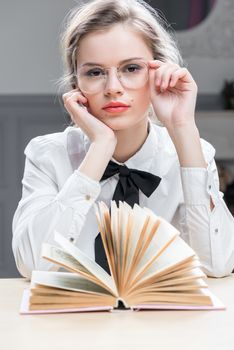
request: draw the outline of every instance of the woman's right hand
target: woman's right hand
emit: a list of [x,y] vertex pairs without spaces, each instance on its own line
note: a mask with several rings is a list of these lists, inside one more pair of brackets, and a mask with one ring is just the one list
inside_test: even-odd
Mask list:
[[100,181],[109,161],[114,153],[117,142],[117,138],[113,130],[107,126],[96,117],[89,113],[88,108],[88,99],[83,95],[79,89],[74,89],[67,93],[63,94],[64,105],[71,117],[74,123],[79,126],[86,135],[87,135],[91,142],[89,149],[78,169],[82,173],[96,181]]
[[87,108],[88,100],[82,93],[79,89],[75,89],[66,93],[62,96],[64,103],[66,109],[70,115],[74,123],[79,126],[92,142],[98,142],[102,143],[107,141],[116,144],[117,140],[116,136],[113,130],[106,125],[94,116],[88,112]]

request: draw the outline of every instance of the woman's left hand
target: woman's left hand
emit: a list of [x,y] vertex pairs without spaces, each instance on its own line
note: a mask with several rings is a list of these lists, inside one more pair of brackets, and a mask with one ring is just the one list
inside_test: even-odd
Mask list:
[[194,119],[197,93],[197,85],[187,69],[174,63],[163,62],[158,60],[153,61],[149,61],[149,78],[151,102],[158,120],[166,127],[172,129],[176,127],[181,127],[196,123]]

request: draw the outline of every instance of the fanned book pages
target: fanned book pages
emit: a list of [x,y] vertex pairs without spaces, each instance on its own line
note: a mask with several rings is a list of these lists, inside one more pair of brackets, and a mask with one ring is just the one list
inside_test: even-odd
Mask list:
[[111,201],[111,212],[104,202],[99,202],[95,207],[96,216],[111,274],[110,276],[105,270],[59,233],[55,231],[55,240],[58,246],[53,246],[44,242],[42,249],[42,257],[65,268],[68,272],[42,271],[33,271],[31,281],[30,289],[24,291],[20,314],[41,313],[99,311],[122,309],[134,310],[151,309],[208,309],[225,309],[223,303],[209,291],[206,281],[206,275],[202,272],[200,262],[194,251],[179,236],[178,230],[162,218],[157,216],[149,209],[135,204],[133,208],[125,202],[120,201],[118,207],[115,201]]

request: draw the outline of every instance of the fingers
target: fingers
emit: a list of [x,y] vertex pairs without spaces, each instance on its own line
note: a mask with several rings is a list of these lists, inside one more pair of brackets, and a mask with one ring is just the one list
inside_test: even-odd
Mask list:
[[[178,69],[178,67],[173,65],[174,66],[168,67],[161,67],[159,72],[156,72],[159,74],[157,74],[155,83],[156,87],[160,88],[161,92],[165,91],[169,86],[169,85],[171,82],[171,80]],[[171,84],[170,86],[172,87]]]
[[183,68],[179,66],[179,65],[175,63],[163,62],[156,60],[154,61],[150,61],[149,64],[150,68],[154,68],[154,72],[155,74],[153,84],[154,82],[154,85],[158,91],[163,92],[168,89],[176,87],[177,84],[179,80],[184,83],[190,83],[194,82],[194,81],[191,75],[186,68]]
[[66,105],[69,101],[74,101],[83,103],[87,103],[88,101],[86,97],[84,96],[83,95],[79,89],[74,89],[70,91],[64,94],[63,95],[62,97],[63,99],[65,107]]
[[197,85],[196,84],[188,70],[185,68],[181,68],[172,74],[174,75],[171,77],[171,81],[170,86],[173,87],[177,84],[178,81],[180,81],[184,83],[193,83],[193,85]]
[[81,119],[87,117],[88,112],[86,107],[88,106],[88,99],[84,96],[83,95],[79,89],[74,89],[62,95],[64,106],[70,115],[70,116],[74,123],[79,124],[81,123]]

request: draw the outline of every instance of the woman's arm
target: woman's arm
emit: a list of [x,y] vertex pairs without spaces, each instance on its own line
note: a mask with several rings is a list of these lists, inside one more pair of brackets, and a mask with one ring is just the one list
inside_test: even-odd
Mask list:
[[[35,139],[28,146],[26,152],[26,160],[23,181],[23,193],[13,219],[13,236],[12,247],[18,269],[23,276],[30,278],[32,270],[45,270],[58,269],[57,266],[40,257],[42,243],[47,242],[54,245],[53,234],[56,228],[68,238],[78,238],[80,231],[75,236],[73,228],[75,226],[81,230],[84,224],[87,215],[93,203],[100,192],[99,185],[96,181],[89,181],[76,170],[68,179],[59,190],[56,178],[56,173],[59,168],[62,173],[66,167],[66,158],[62,157],[58,159],[64,158],[64,164],[59,160],[57,166],[57,170],[53,174],[54,163],[53,159],[58,158],[52,149],[48,150],[41,146]],[[89,200],[85,200],[88,195]]]
[[178,127],[174,129],[168,129],[169,134],[175,146],[181,168],[181,177],[184,196],[184,205],[180,209],[180,213],[182,217],[178,216],[177,220],[184,223],[180,227],[185,238],[198,255],[207,275],[215,277],[222,277],[231,273],[234,268],[234,219],[230,213],[223,199],[223,193],[219,192],[219,184],[218,173],[214,158],[208,160],[209,155],[205,158],[202,147],[198,129],[195,125],[189,125],[182,127]]
[[37,269],[45,270],[58,269],[57,265],[51,263],[40,257],[42,243],[47,242],[56,245],[53,238],[54,231],[56,228],[69,239],[73,239],[75,243],[80,234],[86,219],[88,213],[100,192],[100,186],[97,175],[100,177],[104,171],[105,167],[112,155],[112,143],[108,143],[91,145],[87,154],[80,166],[72,175],[68,177],[62,188],[58,189],[57,177],[61,176],[60,172],[67,172],[68,168],[66,151],[64,147],[45,141],[44,136],[31,140],[25,151],[26,159],[23,181],[23,193],[13,219],[13,236],[12,247],[18,269],[23,276],[30,277],[32,270]]
[[[181,176],[184,199],[184,203],[179,206],[171,223],[176,226],[181,233],[181,237],[191,246],[198,255],[203,266],[205,273],[210,276],[217,277],[221,277],[229,275],[234,270],[234,219],[228,209],[223,199],[223,193],[219,191],[219,182],[218,173],[214,158],[210,159],[206,157],[208,165],[207,168],[181,168]],[[210,197],[214,205],[213,211],[210,208]]]
[[[168,128],[168,131],[176,149],[179,161],[181,167],[185,167],[187,168],[191,167],[202,168],[207,169],[207,164],[203,155],[199,132],[195,124],[194,123],[183,126],[174,128]],[[214,203],[212,202],[212,198],[210,198],[210,209],[212,210],[214,207]]]
[[179,223],[184,239],[188,242],[198,255],[202,263],[207,274],[211,276],[221,277],[231,273],[234,267],[234,220],[226,206],[219,191],[219,184],[217,170],[214,159],[207,162],[203,154],[198,131],[195,121],[195,109],[197,93],[197,86],[188,70],[180,67],[176,64],[155,60],[150,63],[150,81],[151,101],[156,115],[160,122],[164,124],[175,146],[181,167],[181,175],[184,197],[184,204],[178,209],[177,216],[173,221],[174,224]]
[[[67,181],[59,189],[58,180],[62,173],[69,174],[68,169],[70,165],[66,148],[58,149],[59,145],[53,144],[44,137],[33,139],[26,149],[26,161],[23,182],[23,194],[13,219],[13,237],[12,246],[17,266],[22,275],[30,277],[32,270],[37,269],[47,270],[52,269],[58,269],[55,265],[46,261],[40,257],[41,247],[43,242],[54,244],[53,233],[57,227],[60,231],[62,226],[64,234],[74,242],[79,236],[85,222],[88,213],[100,192],[100,186],[99,182],[109,161],[113,154],[116,146],[117,140],[113,131],[91,114],[88,110],[88,100],[77,88],[63,95],[64,105],[76,125],[87,135],[91,142],[90,147],[79,168],[72,175],[68,176]],[[77,143],[82,142],[77,137]]]

